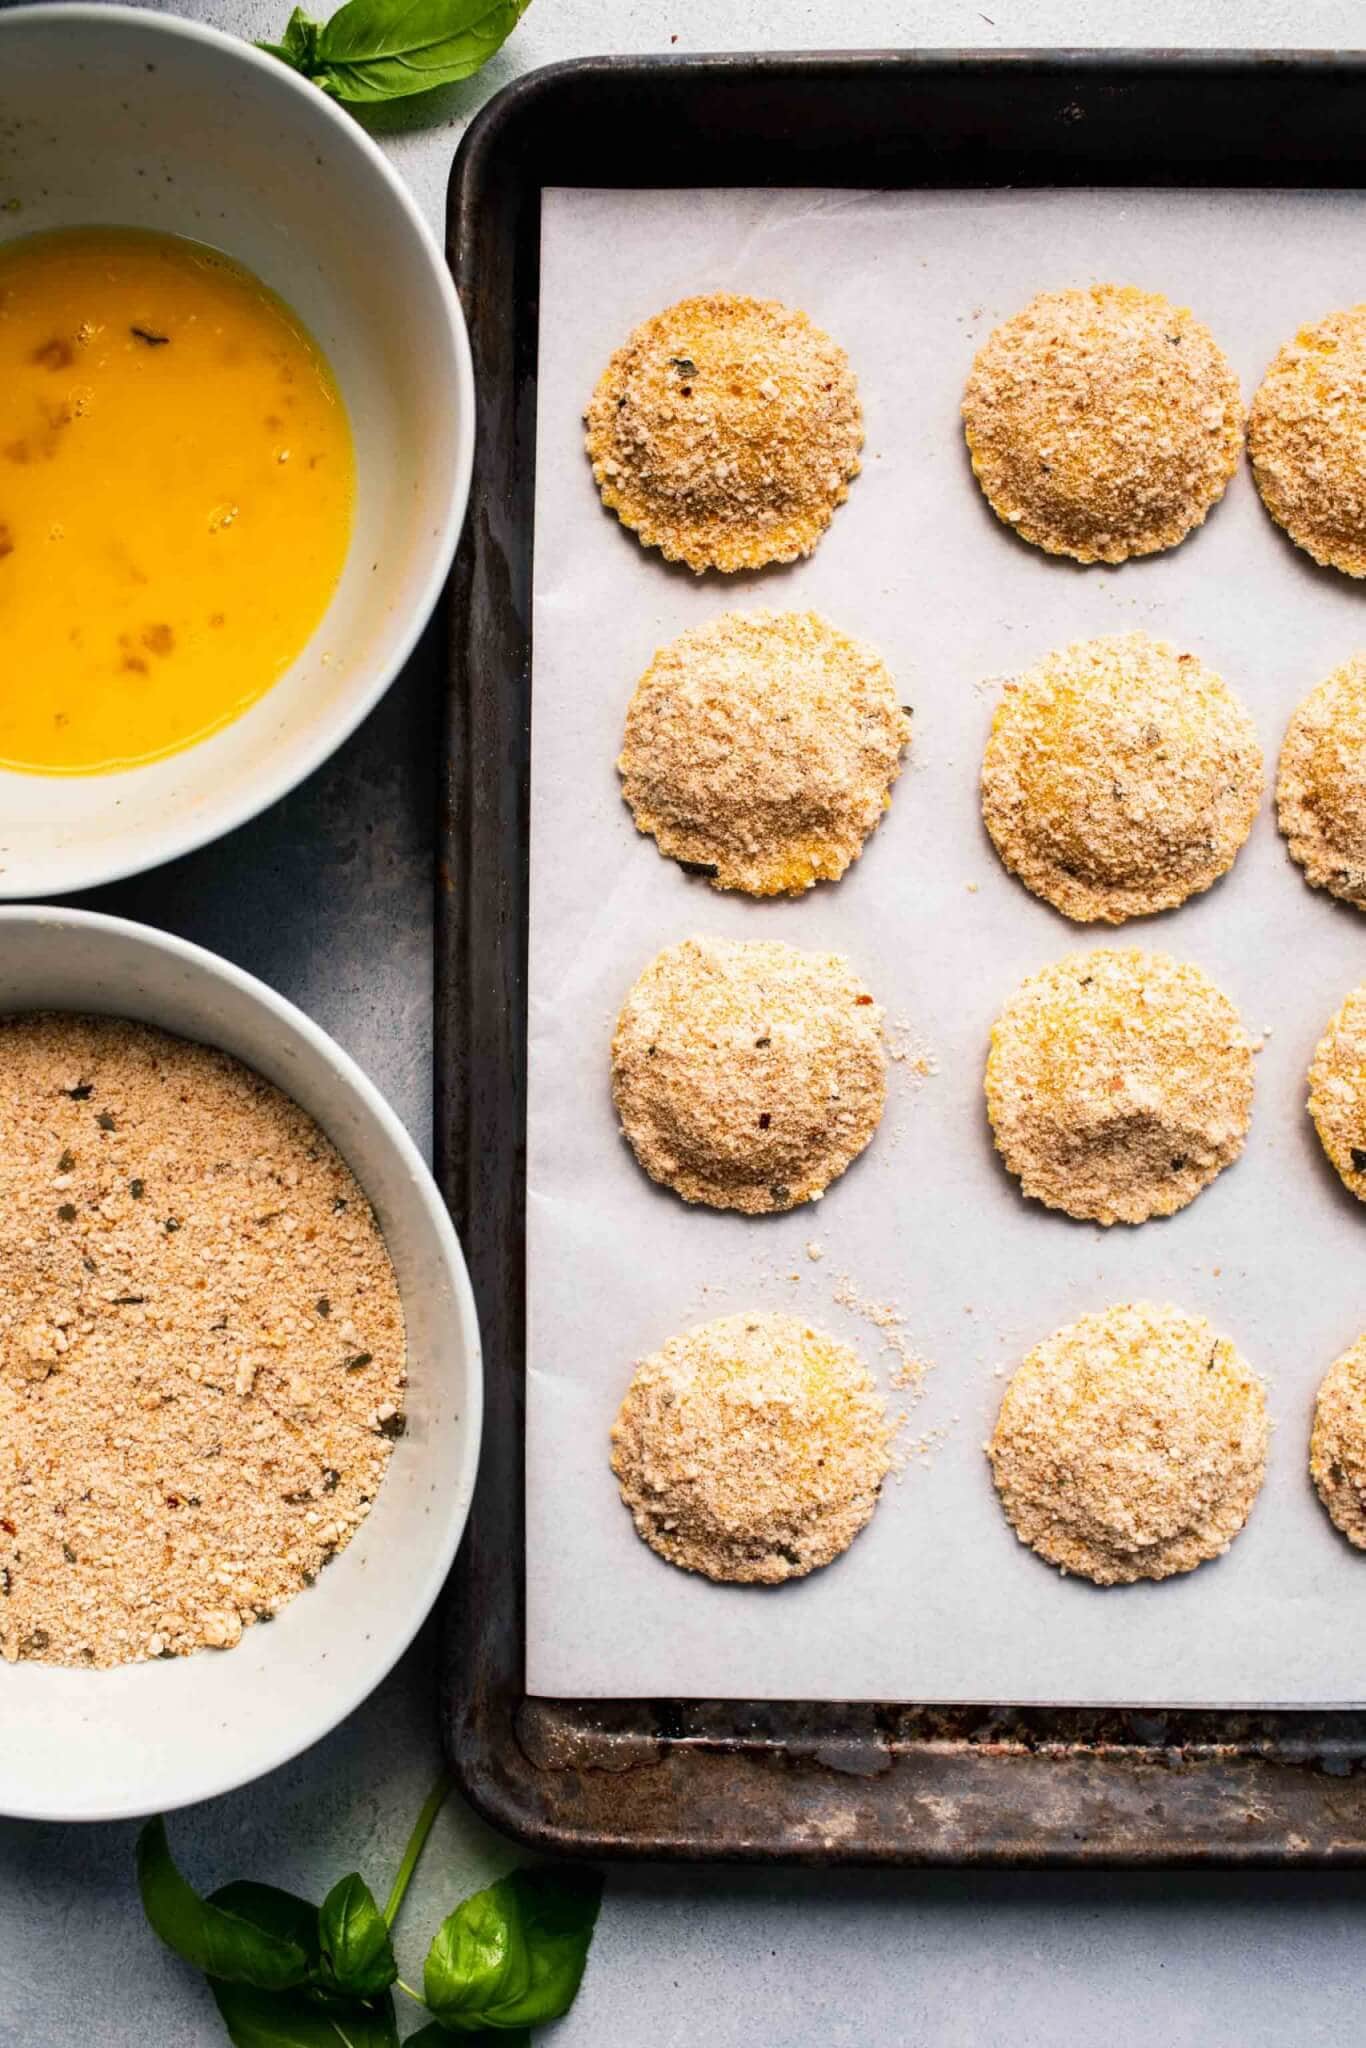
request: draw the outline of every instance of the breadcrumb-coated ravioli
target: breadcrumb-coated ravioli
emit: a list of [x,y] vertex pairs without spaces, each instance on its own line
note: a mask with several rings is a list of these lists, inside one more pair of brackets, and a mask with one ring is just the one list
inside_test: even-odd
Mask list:
[[1105,949],[1068,955],[1025,980],[1006,1004],[993,1029],[986,1076],[987,1105],[998,1151],[1025,1194],[1083,1221],[1136,1223],[1181,1210],[1241,1153],[1249,1123],[1253,1093],[1253,1047],[1234,1007],[1199,968],[1154,951]]
[[699,573],[710,568],[732,573],[795,560],[812,552],[859,470],[864,425],[856,383],[845,352],[803,313],[775,301],[717,292],[683,300],[640,324],[611,358],[586,409],[586,446],[604,505],[642,542]]
[[1026,540],[1051,553],[1112,564],[1173,547],[1202,522],[1236,470],[1243,437],[1243,409],[1236,375],[1207,328],[1186,308],[1132,286],[1106,285],[1042,293],[992,333],[972,365],[962,409],[973,470],[994,511]]
[[1277,785],[1278,820],[1290,851],[1311,886],[1324,889],[1359,908],[1366,908],[1366,657],[1358,653],[1310,692],[1292,713],[1281,752]]
[[1357,1548],[1366,1549],[1366,1336],[1362,1337],[1332,1364],[1319,1387],[1310,1442],[1310,1474],[1323,1505],[1337,1528]]
[[1366,984],[1351,992],[1333,1017],[1317,1047],[1309,1072],[1309,1110],[1325,1152],[1345,1185],[1359,1200],[1366,1200]]
[[1204,1318],[1170,1306],[1140,1302],[1109,1307],[1057,1330],[1026,1357],[1007,1386],[988,1452],[1002,1505],[1019,1539],[1061,1570],[1106,1586],[1183,1574],[1226,1551],[1244,1525],[1263,1481],[1269,1433],[1264,1388],[1228,1338],[1218,1336]]
[[657,652],[631,698],[618,770],[639,831],[655,836],[660,852],[707,876],[715,888],[758,895],[795,894],[844,874],[887,809],[912,722],[879,655],[811,612],[732,612],[686,632]]
[[612,1093],[623,1130],[645,1172],[692,1202],[756,1215],[785,1210],[819,1197],[869,1143],[883,1112],[886,1084],[881,1009],[842,956],[800,950],[781,942],[694,938],[664,949],[651,961],[627,995],[612,1044]]
[[853,1350],[791,1315],[752,1313],[716,1319],[676,1337],[637,1366],[611,1433],[611,1466],[641,1538],[670,1563],[718,1581],[774,1584],[809,1573],[841,1555],[871,1518],[890,1464],[893,1429],[882,1393]]
[[1277,353],[1254,397],[1249,418],[1249,452],[1256,484],[1266,509],[1288,536],[1317,562],[1358,579],[1366,575],[1366,306],[1363,302],[1304,328]]
[[1017,680],[1007,683],[992,725],[982,769],[982,815],[1003,862],[1037,895],[1074,920],[1114,923],[1175,907],[1212,884],[1229,868],[1251,829],[1263,786],[1263,758],[1251,716],[1223,681],[1195,657],[1139,632],[1082,641],[1050,654]]

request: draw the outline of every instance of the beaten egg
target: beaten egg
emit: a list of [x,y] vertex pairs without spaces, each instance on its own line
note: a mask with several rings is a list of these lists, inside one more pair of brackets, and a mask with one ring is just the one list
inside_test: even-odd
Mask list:
[[322,618],[346,559],[354,499],[354,459],[347,413],[326,357],[291,309],[246,269],[197,241],[137,230],[86,228],[31,235],[0,246],[0,766],[45,774],[80,774],[126,768],[171,754],[220,729],[261,697],[300,653]]

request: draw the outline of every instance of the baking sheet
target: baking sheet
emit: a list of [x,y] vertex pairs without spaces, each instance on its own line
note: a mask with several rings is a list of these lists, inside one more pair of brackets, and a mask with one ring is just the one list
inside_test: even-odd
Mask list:
[[[1366,1704],[1365,1567],[1320,1510],[1304,1471],[1314,1390],[1328,1363],[1366,1328],[1366,1215],[1324,1162],[1304,1107],[1306,1066],[1331,1011],[1366,974],[1366,919],[1304,886],[1275,829],[1269,788],[1285,720],[1302,694],[1366,641],[1366,591],[1293,550],[1262,512],[1245,466],[1205,526],[1175,551],[1116,569],[1082,569],[1017,542],[993,517],[970,476],[957,418],[962,382],[979,341],[1037,290],[1113,278],[1163,290],[1208,321],[1250,394],[1276,347],[1306,321],[1363,297],[1360,194],[1160,191],[824,192],[547,191],[543,214],[534,605],[528,1164],[527,1683],[532,1694],[1164,1705]],[[944,1432],[925,1463],[914,1457],[844,1559],[783,1589],[719,1587],[668,1567],[636,1537],[607,1465],[607,1432],[634,1361],[692,1322],[749,1307],[792,1309],[845,1337],[883,1374],[897,1366],[877,1327],[833,1298],[843,1291],[900,1309],[907,1340],[936,1362],[905,1435]],[[889,815],[847,877],[800,900],[751,903],[686,877],[634,831],[613,770],[627,698],[658,644],[728,608],[811,607],[880,648],[916,716],[912,752]],[[1221,672],[1252,709],[1267,756],[1268,792],[1250,840],[1226,880],[1178,911],[1119,928],[1072,926],[1005,874],[979,822],[977,768],[1000,680],[1066,640],[1138,627],[1180,643]],[[687,1207],[643,1176],[615,1126],[608,1083],[608,1040],[624,992],[655,950],[698,932],[844,950],[886,1007],[937,1060],[928,1079],[894,1061],[887,1117],[867,1153],[819,1204],[757,1221]],[[983,1451],[1009,1370],[1038,1338],[1086,1310],[1141,1296],[1204,1312],[1267,1378],[1275,1429],[1266,1482],[1249,1524],[1226,1557],[1178,1581],[1103,1590],[1058,1575],[1018,1543],[999,1510]],[[600,509],[581,441],[580,412],[607,357],[635,323],[678,297],[711,288],[775,296],[804,307],[848,349],[866,408],[864,472],[810,560],[750,577],[699,579],[648,554]],[[991,1021],[1020,978],[1063,952],[1096,944],[1143,944],[1199,962],[1262,1033],[1253,1124],[1244,1157],[1176,1218],[1106,1232],[1027,1204],[994,1158],[981,1075]]]

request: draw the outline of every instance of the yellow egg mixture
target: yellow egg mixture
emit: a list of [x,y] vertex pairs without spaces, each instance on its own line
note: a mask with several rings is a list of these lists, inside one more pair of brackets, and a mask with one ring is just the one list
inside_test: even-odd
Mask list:
[[323,614],[345,561],[354,501],[354,461],[347,413],[324,355],[288,307],[247,271],[198,242],[128,229],[78,229],[28,236],[0,247],[0,766],[60,775],[114,769],[166,756],[223,726],[261,696],[299,653]]

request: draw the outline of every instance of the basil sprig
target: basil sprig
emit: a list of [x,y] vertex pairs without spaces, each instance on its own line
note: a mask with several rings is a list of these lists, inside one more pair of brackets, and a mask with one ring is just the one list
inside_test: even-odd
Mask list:
[[348,104],[375,104],[424,92],[468,78],[493,56],[514,29],[531,0],[348,0],[324,23],[314,22],[296,6],[280,42],[257,45],[317,83],[325,91]]
[[145,1914],[161,1940],[206,1976],[233,2048],[398,2048],[392,1989],[396,1987],[432,2015],[412,2041],[414,2048],[435,2048],[455,2036],[504,2048],[523,2048],[531,2027],[562,2017],[578,1993],[598,1913],[603,1882],[595,1872],[549,1869],[518,1870],[461,1903],[441,1926],[427,1954],[421,1995],[399,1979],[391,1929],[448,1786],[443,1780],[424,1803],[383,1910],[357,1872],[344,1876],[318,1906],[273,1886],[238,1880],[203,1898],[188,1884],[171,1857],[163,1820],[154,1818],[143,1830],[137,1846],[137,1876]]

